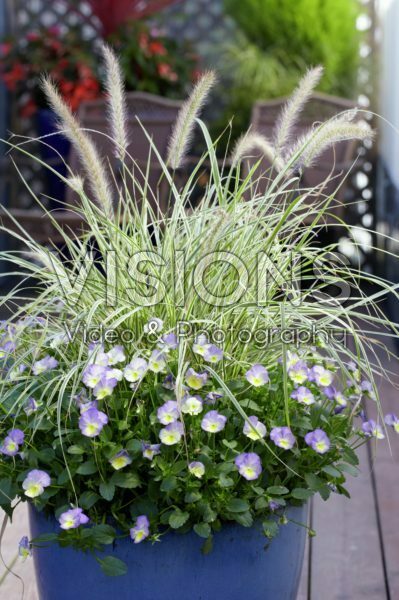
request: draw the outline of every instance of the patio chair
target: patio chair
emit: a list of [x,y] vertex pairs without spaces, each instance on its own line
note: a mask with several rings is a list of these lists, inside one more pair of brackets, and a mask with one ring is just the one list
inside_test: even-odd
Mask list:
[[[161,210],[166,210],[168,198],[165,186],[158,187],[158,182],[162,172],[160,162],[150,147],[150,143],[143,129],[143,127],[153,141],[162,159],[166,158],[167,147],[171,131],[182,103],[177,101],[142,92],[130,92],[126,94],[127,108],[127,128],[129,140],[128,152],[134,161],[132,165],[132,172],[136,180],[142,185],[144,179],[143,174],[149,166],[150,170],[148,181],[150,189],[149,200],[155,210],[158,202]],[[115,147],[111,139],[106,136],[111,134],[106,99],[99,99],[83,103],[79,109],[78,118],[82,127],[89,130],[89,134],[95,142],[100,154],[113,170],[117,178],[117,184],[120,176],[118,168],[118,160],[115,156]],[[72,150],[69,163],[73,172],[78,174],[81,170],[80,162],[76,153]],[[140,192],[131,184],[131,191],[139,204]],[[74,203],[74,192],[70,189],[67,194],[67,203]],[[157,201],[154,196],[158,196]]]
[[[304,171],[299,184],[299,188],[314,188],[320,185],[319,194],[327,195],[334,194],[334,200],[330,206],[330,211],[336,216],[341,217],[344,209],[345,187],[345,178],[356,154],[357,142],[352,140],[340,142],[322,154],[314,166]],[[356,104],[349,100],[320,93],[314,93],[306,105],[293,132],[292,139],[296,139],[310,128],[334,116],[343,111],[354,108]],[[286,98],[280,98],[273,100],[256,102],[253,108],[251,120],[251,130],[261,133],[271,140],[275,125]],[[267,176],[263,177],[257,183],[257,192],[262,193],[267,187]],[[254,152],[247,162],[246,170],[259,160],[260,156]],[[271,165],[263,158],[258,173],[264,173]],[[317,200],[317,192],[308,201]],[[336,220],[327,216],[325,221],[330,222]]]

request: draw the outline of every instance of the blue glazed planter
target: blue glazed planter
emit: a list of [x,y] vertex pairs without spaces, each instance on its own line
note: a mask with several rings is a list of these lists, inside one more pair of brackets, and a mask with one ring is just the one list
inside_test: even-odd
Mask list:
[[[214,535],[214,549],[210,554],[203,556],[200,551],[203,541],[195,533],[181,534],[171,533],[164,536],[160,544],[143,543],[135,545],[128,539],[119,540],[108,552],[128,563],[128,573],[120,577],[108,577],[103,575],[98,564],[92,556],[69,548],[61,548],[54,544],[46,548],[34,548],[34,557],[40,600],[156,600],[295,600],[301,571],[306,533],[305,528],[291,523],[280,528],[280,532],[270,545],[262,534],[260,523],[248,529],[238,525],[228,525]],[[56,520],[50,520],[30,508],[31,537],[60,530]],[[301,523],[307,523],[307,506],[291,508],[287,511],[287,517]]]

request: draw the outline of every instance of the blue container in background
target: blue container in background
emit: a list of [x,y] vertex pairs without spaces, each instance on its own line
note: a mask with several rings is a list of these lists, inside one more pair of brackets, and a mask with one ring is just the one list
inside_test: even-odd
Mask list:
[[[159,544],[143,543],[135,545],[130,539],[117,540],[113,547],[108,545],[106,554],[110,554],[128,563],[128,574],[118,577],[108,577],[103,574],[95,558],[91,555],[53,544],[45,548],[34,548],[34,559],[40,600],[136,600],[296,600],[306,537],[306,528],[290,522],[281,528],[278,535],[271,543],[263,536],[260,522],[249,529],[231,523],[214,535],[214,547],[211,553],[202,556],[201,549],[203,542],[195,533],[179,534],[172,532],[165,535]],[[30,506],[31,536],[36,537],[41,534],[59,531],[59,523],[54,519],[50,520]],[[287,509],[287,518],[300,523],[307,523],[307,506]]]

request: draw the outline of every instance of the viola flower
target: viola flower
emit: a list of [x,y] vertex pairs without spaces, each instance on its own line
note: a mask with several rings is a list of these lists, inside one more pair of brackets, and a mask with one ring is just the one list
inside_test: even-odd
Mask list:
[[347,399],[342,392],[336,392],[334,395],[334,399],[337,405],[336,409],[335,410],[336,413],[340,412],[345,408],[346,408],[348,404],[348,400]]
[[18,555],[24,560],[28,557],[32,555],[31,546],[29,542],[29,540],[27,536],[23,536],[19,542],[18,549]]
[[98,401],[96,400],[92,400],[94,401],[88,401],[81,403],[79,407],[80,413],[81,414],[82,414],[88,410],[94,408],[94,409],[98,409]]
[[161,445],[159,444],[150,444],[142,442],[142,453],[143,457],[152,461],[154,456],[160,454],[161,449],[160,451]]
[[15,343],[10,340],[7,340],[0,348],[0,358],[3,358],[12,352],[16,349]]
[[166,334],[162,336],[160,344],[159,343],[160,348],[166,352],[177,349],[179,345],[176,334],[172,332],[173,333]]
[[371,382],[367,380],[364,380],[360,382],[360,388],[362,392],[366,393],[370,393],[373,391],[373,387]]
[[106,354],[108,358],[108,365],[111,366],[125,361],[126,359],[124,349],[121,345],[117,345],[109,350]]
[[347,364],[347,368],[352,374],[353,379],[357,382],[361,381],[360,380],[360,375],[361,377],[360,371],[355,362],[351,361]]
[[205,467],[203,463],[199,461],[194,461],[190,463],[188,467],[191,474],[192,474],[199,479],[201,479],[205,473]]
[[121,450],[109,460],[109,461],[111,465],[115,470],[119,470],[132,463],[132,459],[126,450]]
[[323,454],[327,452],[330,448],[331,443],[327,435],[323,430],[319,429],[314,429],[316,430],[310,432],[305,435],[305,440],[306,444],[319,454]]
[[178,402],[170,400],[165,403],[160,407],[159,407],[157,411],[157,415],[158,421],[164,425],[170,424],[178,420],[180,415],[178,408]]
[[9,456],[15,456],[18,454],[20,445],[22,445],[24,441],[24,433],[19,429],[11,429],[8,433],[3,442],[0,448],[0,453]]
[[39,406],[38,402],[32,397],[29,397],[26,402],[26,406],[24,408],[24,412],[25,412],[27,416],[29,416],[38,410]]
[[273,442],[279,447],[286,450],[292,449],[296,441],[296,440],[289,427],[284,426],[284,427],[274,427],[270,433],[270,437]]
[[181,409],[183,413],[189,414],[193,416],[201,413],[203,409],[203,403],[201,397],[197,395],[195,396],[189,396],[185,398],[182,404]]
[[373,437],[377,439],[383,439],[386,437],[385,436],[380,425],[377,424],[374,420],[370,419],[371,420],[365,421],[362,425],[362,429],[366,436],[369,437]]
[[287,351],[286,361],[287,369],[289,369],[295,366],[295,365],[300,359],[298,355],[297,354],[290,351]]
[[159,350],[154,350],[151,355],[149,359],[148,367],[152,372],[157,373],[164,371],[166,367],[166,362],[164,353],[163,353]]
[[161,332],[163,328],[164,324],[163,320],[159,318],[153,317],[144,325],[144,333],[149,334],[153,334]]
[[204,334],[200,334],[196,339],[193,345],[193,352],[201,356],[203,356],[206,348],[209,344],[208,337]]
[[280,504],[278,502],[271,500],[270,500],[268,504],[269,509],[273,512],[278,509],[280,508]]
[[288,369],[288,375],[292,381],[296,384],[301,385],[308,379],[309,371],[307,365],[303,360],[299,359]]
[[149,521],[146,515],[142,515],[137,517],[134,527],[130,529],[130,536],[133,541],[136,544],[141,542],[149,536]]
[[65,530],[74,529],[89,522],[89,517],[83,513],[83,509],[79,508],[75,508],[69,510],[62,513],[58,519],[61,528]]
[[39,496],[43,493],[45,488],[51,484],[51,480],[49,475],[45,471],[34,469],[28,473],[22,484],[22,488],[25,490],[24,494],[30,498],[34,498]]
[[269,382],[269,377],[268,372],[265,367],[259,364],[255,364],[246,372],[245,376],[248,382],[255,387],[259,387],[264,385]]
[[223,415],[219,414],[215,409],[206,413],[201,422],[201,428],[205,431],[209,433],[217,433],[223,430],[227,422],[227,418]]
[[136,357],[126,366],[123,372],[125,379],[129,382],[135,383],[136,382],[143,378],[148,368],[147,362],[142,358]]
[[46,372],[56,368],[59,364],[57,360],[52,356],[46,355],[43,359],[37,361],[33,364],[32,371],[34,375],[39,375]]
[[95,437],[100,434],[104,426],[108,423],[108,419],[107,415],[103,412],[99,411],[95,408],[91,408],[81,414],[79,421],[79,427],[83,435],[87,437]]
[[327,386],[322,390],[324,394],[328,399],[333,400],[337,392],[336,388],[332,385],[328,386]]
[[163,444],[168,446],[177,444],[181,440],[184,430],[182,423],[180,421],[176,421],[171,423],[159,431],[159,436]]
[[309,406],[315,403],[315,399],[313,394],[312,393],[308,388],[304,386],[301,386],[294,390],[291,395],[291,398],[295,399],[298,403],[308,406]]
[[162,386],[166,389],[170,390],[174,390],[175,388],[175,380],[172,374],[170,372],[164,379],[162,383]]
[[198,390],[202,388],[207,382],[208,378],[208,374],[205,372],[201,373],[197,373],[193,368],[189,368],[186,373],[185,380],[189,387],[193,389]]
[[248,419],[249,423],[246,421],[244,425],[243,432],[250,439],[255,441],[261,439],[265,437],[267,432],[265,425],[261,422],[259,420],[256,416],[250,416]]
[[309,375],[309,379],[314,382],[318,385],[324,387],[329,387],[332,383],[334,374],[320,365],[314,365],[310,371]]
[[393,427],[396,433],[399,433],[399,421],[398,417],[395,414],[391,413],[385,416],[385,423],[389,426]]
[[10,381],[14,381],[26,370],[27,366],[23,364],[21,364],[17,366],[19,367],[15,367],[9,370],[8,375]]
[[118,382],[117,378],[107,377],[105,373],[95,387],[93,391],[94,396],[99,400],[103,399],[111,395]]
[[257,479],[260,475],[262,471],[262,467],[260,457],[255,453],[243,453],[238,455],[235,459],[235,464],[241,476],[243,476],[246,480],[251,481]]
[[215,345],[211,344],[210,344],[205,347],[205,349],[203,355],[204,360],[210,363],[214,364],[219,362],[223,357],[223,351]]
[[208,404],[212,405],[216,403],[217,401],[218,400],[224,396],[222,394],[217,392],[212,391],[208,393],[205,398],[205,403]]
[[106,369],[106,367],[99,365],[95,364],[91,364],[84,370],[82,378],[83,383],[88,387],[94,389],[104,376]]

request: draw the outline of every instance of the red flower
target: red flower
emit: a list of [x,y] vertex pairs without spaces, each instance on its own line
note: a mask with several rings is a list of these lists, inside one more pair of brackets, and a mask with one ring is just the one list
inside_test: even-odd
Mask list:
[[40,38],[39,34],[36,32],[29,32],[26,34],[26,38],[29,42],[33,42],[39,40]]
[[7,55],[10,51],[12,48],[12,44],[8,43],[1,43],[0,46],[0,55],[3,57]]
[[178,77],[176,73],[172,69],[170,65],[166,63],[160,63],[157,67],[158,74],[165,79],[166,79],[173,82],[177,81]]
[[4,82],[9,91],[14,91],[18,82],[22,81],[24,79],[25,71],[24,66],[20,63],[15,63],[12,69],[2,75]]
[[21,107],[20,112],[20,116],[23,118],[30,118],[36,112],[37,108],[37,106],[33,99],[30,99]]
[[148,50],[150,54],[155,55],[164,56],[168,53],[164,45],[159,41],[154,41],[149,44]]

